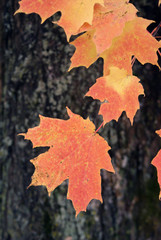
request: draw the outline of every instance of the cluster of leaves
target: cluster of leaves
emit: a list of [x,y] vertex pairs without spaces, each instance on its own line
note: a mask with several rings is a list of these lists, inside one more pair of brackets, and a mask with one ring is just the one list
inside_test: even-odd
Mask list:
[[[127,0],[65,0],[60,1],[54,0],[21,0],[20,7],[16,13],[20,12],[24,12],[28,14],[34,12],[39,14],[43,22],[57,11],[61,11],[62,15],[58,23],[61,26],[65,29],[68,41],[72,35],[78,34],[77,38],[72,42],[76,49],[75,53],[71,59],[72,63],[70,69],[80,66],[84,66],[88,67],[100,57],[104,58],[104,66],[103,77],[99,78],[86,94],[102,102],[99,112],[103,117],[104,121],[102,125],[114,119],[118,120],[122,112],[125,111],[132,124],[134,115],[139,107],[138,96],[144,92],[138,78],[132,75],[132,66],[136,58],[143,64],[147,62],[157,65],[157,56],[156,52],[161,45],[152,34],[147,31],[147,27],[153,22],[137,16],[137,9]],[[70,120],[65,120],[53,119],[40,116],[40,126],[29,130],[27,134],[21,134],[32,141],[33,147],[44,146],[49,146],[50,148],[47,152],[40,155],[32,161],[35,167],[35,171],[33,176],[31,185],[45,185],[49,193],[52,191],[66,179],[69,179],[68,198],[72,200],[77,215],[81,211],[85,211],[90,200],[94,198],[98,199],[102,202],[101,191],[101,184],[100,169],[105,169],[114,173],[110,158],[107,152],[110,148],[107,143],[97,132],[93,123],[88,119],[85,120],[67,109]],[[161,164],[159,161],[161,152],[152,162],[157,167],[158,173],[158,180],[161,185]]]

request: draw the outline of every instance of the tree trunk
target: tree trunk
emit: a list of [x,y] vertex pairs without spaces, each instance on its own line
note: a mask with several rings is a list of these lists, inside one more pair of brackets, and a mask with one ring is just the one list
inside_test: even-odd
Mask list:
[[[67,119],[66,106],[84,118],[90,117],[98,128],[101,123],[102,117],[98,114],[100,102],[89,97],[84,97],[90,86],[94,84],[97,78],[102,76],[103,66],[103,61],[100,57],[90,68],[80,67],[67,72],[70,65],[70,59],[74,52],[74,47],[68,43],[63,29],[57,25],[52,23],[52,19],[60,19],[60,13],[56,14],[42,24],[39,16],[35,14],[26,15],[22,13],[13,15],[18,8],[18,0],[1,0],[0,19],[1,26],[0,31],[0,92],[1,110],[0,129],[1,143],[0,154],[1,162],[0,201],[1,205],[0,214],[0,234],[2,240],[161,240],[161,205],[159,199],[159,189],[156,168],[150,163],[161,147],[161,141],[155,130],[161,128],[160,114],[161,108],[161,92],[160,73],[157,67],[147,63],[143,66],[136,60],[133,68],[134,74],[139,77],[144,88],[145,95],[139,97],[141,108],[137,111],[133,126],[124,112],[116,123],[114,120],[105,125],[104,129],[98,132],[106,139],[111,147],[110,154],[116,173],[113,174],[101,169],[103,203],[93,199],[88,206],[86,212],[81,212],[75,219],[75,211],[71,201],[66,199],[68,181],[63,182],[49,197],[45,186],[27,188],[31,182],[31,177],[34,171],[34,167],[29,161],[49,148],[32,148],[32,143],[17,135],[39,124],[39,114],[54,118]],[[160,11],[155,1],[140,1],[136,5],[142,16],[159,21]]]

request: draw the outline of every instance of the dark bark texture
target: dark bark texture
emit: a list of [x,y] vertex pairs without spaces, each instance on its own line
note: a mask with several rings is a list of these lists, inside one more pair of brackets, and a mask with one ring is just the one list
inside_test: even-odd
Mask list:
[[[66,199],[68,181],[63,182],[49,197],[44,186],[27,188],[31,181],[31,177],[34,171],[34,167],[29,161],[48,149],[46,148],[32,148],[32,143],[17,135],[19,133],[25,132],[39,123],[39,114],[54,118],[67,119],[66,106],[84,118],[90,117],[97,127],[101,124],[102,116],[98,115],[100,101],[84,96],[90,87],[96,82],[96,78],[102,76],[103,62],[101,58],[88,68],[80,67],[67,72],[70,65],[70,59],[74,52],[74,47],[68,43],[63,29],[57,25],[52,23],[52,19],[60,19],[60,12],[54,15],[42,24],[39,16],[33,13],[29,15],[21,14],[13,15],[18,8],[18,0],[1,0],[0,5],[0,109],[0,165],[1,169],[0,192],[0,239],[5,240],[161,240],[161,203],[159,199],[159,189],[156,168],[150,163],[161,147],[161,141],[155,131],[161,128],[161,74],[158,67],[148,63],[143,65],[136,60],[133,67],[134,74],[139,77],[146,95],[139,96],[140,107],[135,116],[134,122],[132,126],[124,111],[118,121],[112,121],[105,125],[104,129],[99,131],[100,135],[104,137],[111,147],[110,154],[116,175],[101,169],[103,203],[93,199],[88,206],[86,212],[81,212],[75,219],[75,211],[71,201]],[[138,8],[139,16],[154,20],[149,28],[149,32],[160,23],[161,10],[158,6],[157,0],[133,0],[134,5]],[[160,29],[157,36],[161,35]],[[161,62],[158,55],[159,64]]]

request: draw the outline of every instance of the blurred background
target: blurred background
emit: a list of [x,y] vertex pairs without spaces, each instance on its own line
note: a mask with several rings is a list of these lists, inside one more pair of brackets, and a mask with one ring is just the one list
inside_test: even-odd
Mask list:
[[[85,119],[89,117],[96,127],[100,126],[103,117],[98,114],[100,106],[100,101],[84,96],[98,77],[102,76],[103,68],[103,59],[100,58],[88,68],[83,67],[75,68],[68,72],[71,63],[70,59],[75,51],[74,45],[68,43],[64,30],[52,21],[61,17],[60,11],[41,24],[40,16],[33,14],[26,15],[22,13],[14,15],[15,11],[19,8],[18,0],[1,0],[0,5],[0,140],[0,225],[0,240],[161,240],[161,203],[159,199],[159,190],[156,168],[150,163],[161,147],[161,141],[155,131],[161,128],[161,74],[158,67],[146,62],[145,66],[136,60],[133,66],[133,72],[139,79],[144,88],[144,95],[139,96],[140,108],[137,112],[132,126],[124,111],[118,121],[112,121],[106,124],[104,128],[98,132],[111,146],[110,154],[116,175],[101,169],[103,203],[97,200],[92,200],[89,204],[86,212],[81,212],[75,219],[75,211],[71,201],[66,199],[68,184],[67,180],[54,190],[49,198],[45,186],[32,187],[28,188],[35,168],[29,160],[48,150],[48,148],[32,148],[32,143],[17,134],[25,132],[30,128],[39,125],[39,114],[50,118],[68,119],[66,108],[67,105],[72,111]],[[133,4],[137,7],[139,16],[155,21],[147,30],[152,31],[161,22],[161,6],[159,9],[157,0],[132,0]],[[161,30],[157,34],[160,41]],[[158,54],[158,63],[161,63],[160,58]]]

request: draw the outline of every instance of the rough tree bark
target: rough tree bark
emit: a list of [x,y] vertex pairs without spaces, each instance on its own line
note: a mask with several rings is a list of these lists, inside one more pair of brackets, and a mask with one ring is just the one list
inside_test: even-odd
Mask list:
[[[31,181],[31,177],[34,171],[34,167],[29,160],[48,149],[46,148],[37,148],[33,150],[31,142],[24,140],[22,136],[17,136],[18,133],[27,131],[27,129],[36,126],[39,122],[39,114],[50,117],[67,119],[66,106],[83,117],[89,116],[98,128],[101,122],[101,118],[98,114],[100,102],[84,95],[102,73],[103,65],[103,59],[98,59],[90,68],[81,67],[68,71],[71,56],[74,52],[74,47],[67,42],[64,30],[57,25],[52,23],[52,19],[61,17],[59,12],[41,25],[40,17],[35,14],[18,14],[14,16],[14,12],[18,9],[18,0],[1,0],[0,17],[0,87],[1,93],[0,124],[0,156],[1,160],[0,201],[1,205],[0,214],[0,239],[5,240],[161,240],[161,204],[159,200],[159,186],[157,182],[157,175],[155,167],[150,164],[152,159],[157,153],[161,146],[161,142],[154,130],[161,128],[161,74],[156,66],[147,63],[143,66],[136,60],[133,68],[134,72],[140,79],[145,91],[145,96],[139,96],[140,108],[135,117],[134,126],[131,125],[124,112],[118,122],[112,121],[105,125],[105,129],[98,132],[107,140],[111,147],[110,153],[116,174],[109,173],[101,169],[103,204],[96,200],[92,200],[87,209],[87,213],[81,212],[76,220],[75,212],[71,201],[66,199],[67,187],[67,180],[53,192],[49,198],[45,186],[27,188]],[[157,1],[134,1],[142,16],[157,21],[152,27],[158,24],[161,11],[157,6]]]

